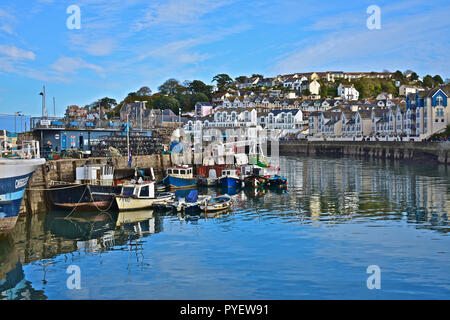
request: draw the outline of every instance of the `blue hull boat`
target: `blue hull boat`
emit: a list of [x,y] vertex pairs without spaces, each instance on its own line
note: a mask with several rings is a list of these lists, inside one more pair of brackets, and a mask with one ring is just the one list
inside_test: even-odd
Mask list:
[[172,189],[195,188],[197,184],[197,183],[196,179],[189,179],[176,177],[170,176],[166,176],[162,181],[165,186],[170,188]]
[[33,173],[39,166],[45,163],[45,159],[1,159],[0,162],[0,233],[8,231],[14,228],[18,215],[27,184]]
[[231,177],[223,177],[225,178],[221,178],[219,182],[221,187],[228,188],[238,188],[241,186],[241,182],[240,179],[238,179]]

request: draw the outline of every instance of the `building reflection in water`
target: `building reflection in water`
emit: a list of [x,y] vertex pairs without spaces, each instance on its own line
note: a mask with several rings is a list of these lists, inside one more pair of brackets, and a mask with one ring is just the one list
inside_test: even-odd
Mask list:
[[[444,232],[448,232],[448,213],[450,209],[450,200],[447,192],[450,187],[450,173],[446,167],[438,164],[424,164],[397,162],[381,160],[363,160],[344,158],[290,158],[282,158],[283,174],[288,177],[290,193],[289,197],[295,198],[298,210],[317,220],[352,219],[362,216],[371,216],[380,218],[399,219],[406,217],[408,222],[416,223],[418,228],[429,228]],[[301,166],[296,165],[300,159]]]

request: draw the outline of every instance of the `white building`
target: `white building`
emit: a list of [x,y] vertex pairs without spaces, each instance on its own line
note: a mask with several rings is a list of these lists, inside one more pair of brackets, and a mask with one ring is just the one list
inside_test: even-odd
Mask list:
[[353,84],[349,85],[346,85],[341,83],[339,86],[337,91],[338,95],[339,96],[346,100],[358,100],[359,98],[359,92],[355,89]]

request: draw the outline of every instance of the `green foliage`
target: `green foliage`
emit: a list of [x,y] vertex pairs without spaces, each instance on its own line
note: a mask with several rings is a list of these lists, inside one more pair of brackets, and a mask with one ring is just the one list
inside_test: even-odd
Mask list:
[[434,81],[432,77],[430,75],[426,75],[423,79],[423,85],[428,88],[432,88],[434,85]]
[[152,107],[155,109],[164,109],[168,108],[172,110],[173,112],[178,113],[178,109],[180,108],[180,104],[178,100],[173,97],[165,95],[160,94],[156,94],[152,96]]
[[150,96],[152,93],[151,89],[149,87],[145,86],[143,87],[141,87],[136,93],[137,95],[142,96]]
[[443,84],[444,82],[441,76],[439,75],[435,75],[433,78],[433,79],[436,85],[437,84]]
[[219,74],[215,76],[214,76],[212,80],[212,82],[216,82],[217,84],[217,86],[220,92],[224,92],[226,88],[230,86],[233,82],[233,80],[226,74]]
[[184,87],[180,84],[178,80],[177,80],[173,78],[167,80],[159,87],[158,88],[159,92],[164,95],[174,96],[179,93],[180,93],[185,90],[185,87]]
[[419,79],[419,77],[417,73],[415,72],[413,72],[410,77],[411,82],[412,81],[415,81]]
[[387,92],[392,94],[397,97],[398,93],[397,89],[398,90],[392,80],[381,79],[371,78],[362,78],[353,82],[356,89],[359,93],[361,99],[368,98],[374,98],[379,94],[383,92]]

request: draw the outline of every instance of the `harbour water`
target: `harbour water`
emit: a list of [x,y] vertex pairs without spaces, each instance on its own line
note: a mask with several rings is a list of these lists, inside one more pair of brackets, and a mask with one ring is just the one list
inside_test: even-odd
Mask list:
[[[450,168],[435,164],[320,157],[281,157],[281,174],[289,180],[288,190],[267,189],[259,192],[240,191],[233,195],[234,203],[232,213],[203,217],[186,217],[166,212],[103,213],[66,216],[62,213],[52,212],[20,217],[11,235],[0,241],[0,298],[7,299],[450,299],[450,244],[448,216],[450,208]],[[380,289],[367,289],[367,267],[375,265],[381,269]],[[81,289],[71,289],[66,283],[71,274],[67,272],[70,266],[79,267]],[[201,193],[216,194],[215,189],[202,189]]]

